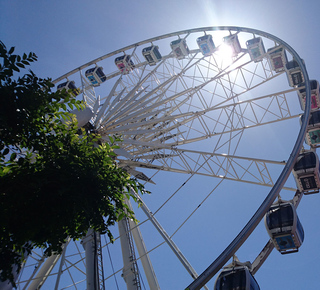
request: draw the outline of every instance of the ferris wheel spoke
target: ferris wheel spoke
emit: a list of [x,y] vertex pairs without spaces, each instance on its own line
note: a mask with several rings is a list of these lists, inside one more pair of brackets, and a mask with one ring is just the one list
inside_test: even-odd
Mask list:
[[[129,160],[120,160],[120,166],[124,167],[139,168],[146,168],[181,173],[194,174],[214,177],[260,185],[271,187],[273,186],[275,181],[270,172],[274,170],[274,165],[280,166],[280,170],[287,163],[284,161],[276,161],[221,154],[196,151],[195,150],[177,149],[169,150],[165,149],[152,151],[152,154],[147,155],[135,156],[137,161]],[[285,187],[288,190],[296,190],[296,189]],[[146,160],[148,162],[143,162],[142,160]]]
[[115,91],[117,87],[120,82],[121,78],[116,81],[116,82],[113,86],[109,94],[104,100],[104,102],[102,106],[98,112],[95,121],[98,125],[99,124],[101,123],[101,119],[103,116],[103,115],[108,107],[112,97],[114,96],[115,92]]
[[[214,132],[208,133],[208,126],[215,129],[220,122],[217,119],[216,124],[211,125],[207,120],[212,121],[212,118],[208,114],[208,112],[216,110],[223,110],[223,114],[219,114],[222,125],[226,122],[222,119],[226,117],[230,118],[228,112],[232,106],[240,109],[233,110],[232,113],[235,112],[238,122],[235,127],[232,123],[230,129],[234,131],[253,126],[262,125],[265,119],[271,115],[275,118],[279,118],[279,121],[285,119],[285,116],[292,118],[297,116],[290,116],[290,111],[287,104],[285,93],[283,95],[277,94],[272,96],[268,95],[263,97],[259,97],[251,100],[240,101],[227,106],[215,108],[211,108],[201,111],[194,112],[193,114],[198,114],[199,116],[190,117],[189,120],[185,119],[184,123],[190,121],[194,122],[194,119],[198,119],[198,123],[202,126],[204,131],[207,131],[205,135],[207,137],[220,133]],[[164,104],[168,104],[174,101],[174,105],[170,107],[171,120],[180,118],[183,116],[187,116],[189,114],[184,113],[180,115],[174,115],[174,111],[178,109],[186,103],[190,97],[190,96],[181,100],[179,97],[189,92],[192,92],[192,89],[188,89],[170,97],[169,99],[164,99],[160,102],[154,104],[150,106],[145,106],[149,100],[144,95],[144,100],[148,100],[141,105],[137,104],[134,106],[138,109],[141,108],[140,111],[136,111],[127,104],[123,104],[128,108],[123,112],[119,112],[118,115],[112,117],[113,125],[108,127],[108,131],[102,130],[106,133],[116,133],[119,129],[127,135],[130,134],[130,127],[136,129],[139,127],[147,126],[147,130],[156,123],[167,122],[168,118],[164,119],[158,118],[164,114],[168,115],[168,111],[166,109],[158,110],[150,120],[146,120],[146,117],[150,116],[156,108],[161,108]],[[132,124],[128,127],[129,131],[123,126],[131,117],[131,122],[135,120],[136,124]],[[259,105],[262,99],[270,99],[269,104]],[[263,115],[258,120],[257,110],[264,111]],[[250,119],[243,116],[249,111],[248,116],[253,115],[254,119]],[[113,109],[109,115],[111,116],[117,110]],[[274,108],[273,102],[278,104],[278,108]],[[246,120],[249,125],[241,126]],[[130,113],[131,109],[134,112],[133,117]],[[120,117],[126,114],[128,115],[122,119]],[[117,109],[123,108],[118,104]],[[275,121],[269,121],[264,123],[267,124]],[[186,132],[190,132],[191,128],[189,127]],[[199,91],[196,87],[193,91]],[[120,99],[123,92],[123,90],[118,99]],[[145,129],[139,132],[145,132]],[[140,91],[137,95],[141,95]],[[160,98],[158,96],[152,98]],[[187,111],[191,108],[189,103],[189,108]],[[241,106],[245,106],[242,110]],[[202,115],[206,113],[206,117]],[[224,132],[228,132],[228,130],[224,130]],[[133,135],[137,135],[135,131]],[[205,129],[203,126],[205,123]],[[105,106],[103,108],[105,111]]]
[[[144,133],[149,130],[149,136],[162,129],[162,135],[167,133],[172,139],[173,135],[171,131],[178,128],[188,132],[181,138],[177,139],[177,144],[184,144],[216,135],[245,130],[254,127],[273,123],[299,117],[299,115],[292,114],[288,105],[286,94],[277,94],[273,95],[269,95],[251,100],[236,103],[219,108],[211,108],[201,112],[189,112],[176,115],[172,113],[162,117],[165,109],[154,111],[159,106],[155,105],[149,110],[143,110],[123,118],[123,120],[115,121],[107,132],[115,134],[121,131],[124,136],[128,135],[132,135],[139,139],[136,129],[142,130],[140,135],[146,140],[150,141]],[[198,129],[186,125],[197,120]],[[164,123],[165,127],[156,128],[155,124]],[[196,133],[201,136],[196,137],[192,134],[188,137],[190,132]],[[130,118],[132,123],[127,125],[120,126],[127,123]],[[169,139],[162,137],[162,142]],[[171,122],[175,123],[168,127]],[[153,134],[153,139],[157,136]],[[147,119],[148,116],[152,116],[151,118]],[[208,128],[212,128],[210,132]],[[243,117],[245,115],[248,117]]]
[[[113,108],[105,118],[105,120],[109,118],[108,115],[112,117],[113,124],[111,128],[116,128],[109,132],[115,133],[117,131],[116,127],[121,125],[121,130],[126,130],[122,126],[131,117],[130,113],[139,121],[145,118],[143,114],[147,112],[150,113],[157,108],[163,108],[163,113],[158,115],[159,111],[156,112],[157,118],[153,117],[152,119],[139,122],[140,126],[148,126],[152,123],[164,121],[158,118],[165,113],[166,112],[177,119],[182,116],[174,113],[176,111],[181,112],[186,103],[189,107],[186,111],[192,112],[191,109],[195,106],[189,101],[192,100],[191,96],[195,96],[199,92],[199,88],[190,88],[178,93],[177,93],[169,98],[165,98],[162,92],[162,99],[161,95],[157,95],[150,100],[147,96],[151,96],[154,91],[143,96],[143,100],[138,98],[143,91],[139,92],[134,99],[138,100],[134,106],[129,105],[134,103],[119,102],[116,107]],[[207,114],[206,116],[202,116],[199,118],[210,118],[209,112],[216,110],[224,110],[224,114],[219,116],[225,117],[226,113],[233,106],[240,109],[234,111],[243,121],[238,124],[244,123],[245,119],[249,124],[245,125],[247,127],[253,124],[261,123],[273,114],[273,118],[281,118],[278,120],[282,120],[286,117],[290,116],[290,110],[287,101],[286,94],[295,90],[293,89],[287,91],[248,100],[239,101],[225,106],[217,107],[217,106],[205,109],[198,107],[199,111],[193,112],[194,114]],[[169,112],[162,107],[169,104],[171,104]],[[123,91],[117,96],[116,101],[120,99]],[[256,111],[263,111],[263,114],[259,119],[257,115],[262,113]],[[163,100],[154,103],[153,101],[160,98]],[[105,104],[102,111],[105,111],[107,106]],[[254,121],[249,118],[252,115],[254,116]],[[128,115],[124,118],[120,118],[126,114]],[[133,91],[128,95],[133,95],[134,89]],[[239,97],[239,94],[231,98]],[[235,126],[232,130],[238,130]],[[100,112],[97,119],[100,119]],[[250,110],[249,114],[243,114],[248,112]],[[204,121],[199,123],[204,123],[208,126]],[[215,125],[209,127],[215,128]],[[186,113],[182,113],[182,115],[186,115]],[[103,127],[107,127],[105,123]],[[291,117],[298,117],[296,115]],[[142,115],[143,118],[139,119]]]

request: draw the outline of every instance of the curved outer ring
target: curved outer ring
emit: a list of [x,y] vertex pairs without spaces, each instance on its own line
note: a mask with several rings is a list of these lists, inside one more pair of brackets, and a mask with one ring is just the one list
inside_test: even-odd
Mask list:
[[[291,172],[293,168],[295,161],[299,154],[303,144],[309,119],[305,117],[301,125],[300,131],[295,144],[286,165],[280,175],[275,184],[261,205],[253,216],[239,234],[209,267],[195,280],[185,289],[192,290],[199,289],[205,285],[227,262],[236,252],[250,235],[259,223],[280,192]],[[245,32],[254,33],[276,41],[284,46],[292,55],[299,65],[302,71],[304,77],[306,89],[306,100],[305,115],[309,116],[311,108],[311,95],[309,79],[306,69],[302,60],[295,50],[285,42],[278,38],[268,33],[253,29],[234,27],[220,27],[220,29],[227,30],[233,30]],[[214,26],[212,30],[217,30]]]
[[[259,223],[278,195],[290,174],[293,168],[294,163],[302,147],[306,132],[308,122],[308,118],[304,118],[298,137],[286,165],[280,175],[278,179],[266,198],[253,216],[239,234],[210,266],[195,280],[186,288],[190,290],[199,289],[205,285],[227,262],[236,252],[250,235]],[[305,81],[306,97],[305,115],[309,116],[311,108],[311,95],[309,79],[307,72],[302,60],[295,50],[285,42],[278,38],[268,33],[258,30],[232,26],[216,26],[212,27],[205,27],[179,31],[148,39],[117,50],[102,56],[91,61],[69,72],[54,80],[53,83],[56,83],[81,70],[104,59],[138,46],[158,40],[182,34],[188,34],[196,32],[225,30],[251,33],[259,35],[270,39],[282,45],[290,52],[301,68]]]

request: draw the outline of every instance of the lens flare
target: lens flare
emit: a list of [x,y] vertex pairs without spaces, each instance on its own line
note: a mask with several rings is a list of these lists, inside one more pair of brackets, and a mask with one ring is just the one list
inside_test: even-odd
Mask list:
[[216,52],[219,57],[221,57],[222,61],[228,64],[231,64],[232,62],[233,52],[232,47],[224,43],[220,45]]

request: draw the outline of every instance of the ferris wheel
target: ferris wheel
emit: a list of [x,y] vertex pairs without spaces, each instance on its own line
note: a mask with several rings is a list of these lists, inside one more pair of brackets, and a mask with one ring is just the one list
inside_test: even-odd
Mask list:
[[[142,41],[107,54],[77,68],[54,81],[58,88],[71,89],[74,95],[83,98],[87,105],[85,110],[77,113],[80,126],[98,132],[107,143],[109,136],[116,135],[122,138],[116,151],[118,164],[141,182],[153,193],[149,196],[136,196],[142,202],[141,209],[127,201],[129,206],[133,208],[139,221],[138,225],[124,218],[113,231],[116,240],[112,245],[106,237],[91,231],[79,242],[69,241],[65,244],[62,253],[45,258],[39,250],[29,256],[17,281],[18,289],[90,289],[161,289],[163,279],[175,280],[178,284],[174,288],[207,289],[206,284],[236,253],[244,242],[251,234],[280,193],[298,204],[302,195],[289,177],[304,140],[309,118],[302,118],[301,127],[298,119],[304,111],[307,117],[310,112],[311,87],[303,61],[289,45],[276,37],[258,30],[236,27],[207,27],[176,32]],[[250,271],[254,274],[274,247],[273,243],[264,237],[263,249],[256,259],[252,261]],[[249,221],[243,230],[236,228],[230,230],[231,235],[236,237],[227,249],[221,231],[226,234],[242,213]],[[242,209],[229,211],[230,201],[253,205],[244,214]],[[217,232],[224,247],[216,246]],[[231,225],[227,224],[228,217],[234,215]],[[219,258],[206,269],[215,257]],[[210,245],[204,241],[211,239]],[[201,259],[202,267],[197,264]]]

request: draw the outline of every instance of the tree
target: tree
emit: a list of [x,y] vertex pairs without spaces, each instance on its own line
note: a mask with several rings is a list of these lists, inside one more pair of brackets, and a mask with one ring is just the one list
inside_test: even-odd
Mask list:
[[89,228],[112,237],[109,227],[125,216],[135,218],[124,201],[126,197],[132,197],[130,188],[144,192],[143,186],[133,179],[123,170],[117,166],[113,149],[117,148],[113,143],[119,139],[110,138],[110,143],[100,143],[100,136],[92,132],[87,132],[83,129],[79,130],[75,118],[67,109],[83,109],[86,105],[75,99],[65,90],[52,92],[53,85],[49,79],[38,78],[32,71],[15,79],[14,75],[38,59],[34,53],[14,55],[14,47],[8,51],[4,44],[0,42],[0,100],[0,262],[1,280],[9,279],[14,284],[12,269],[14,264],[19,271],[24,258],[35,247],[44,248],[47,255],[62,251],[61,247],[68,237],[79,239],[84,236]]

